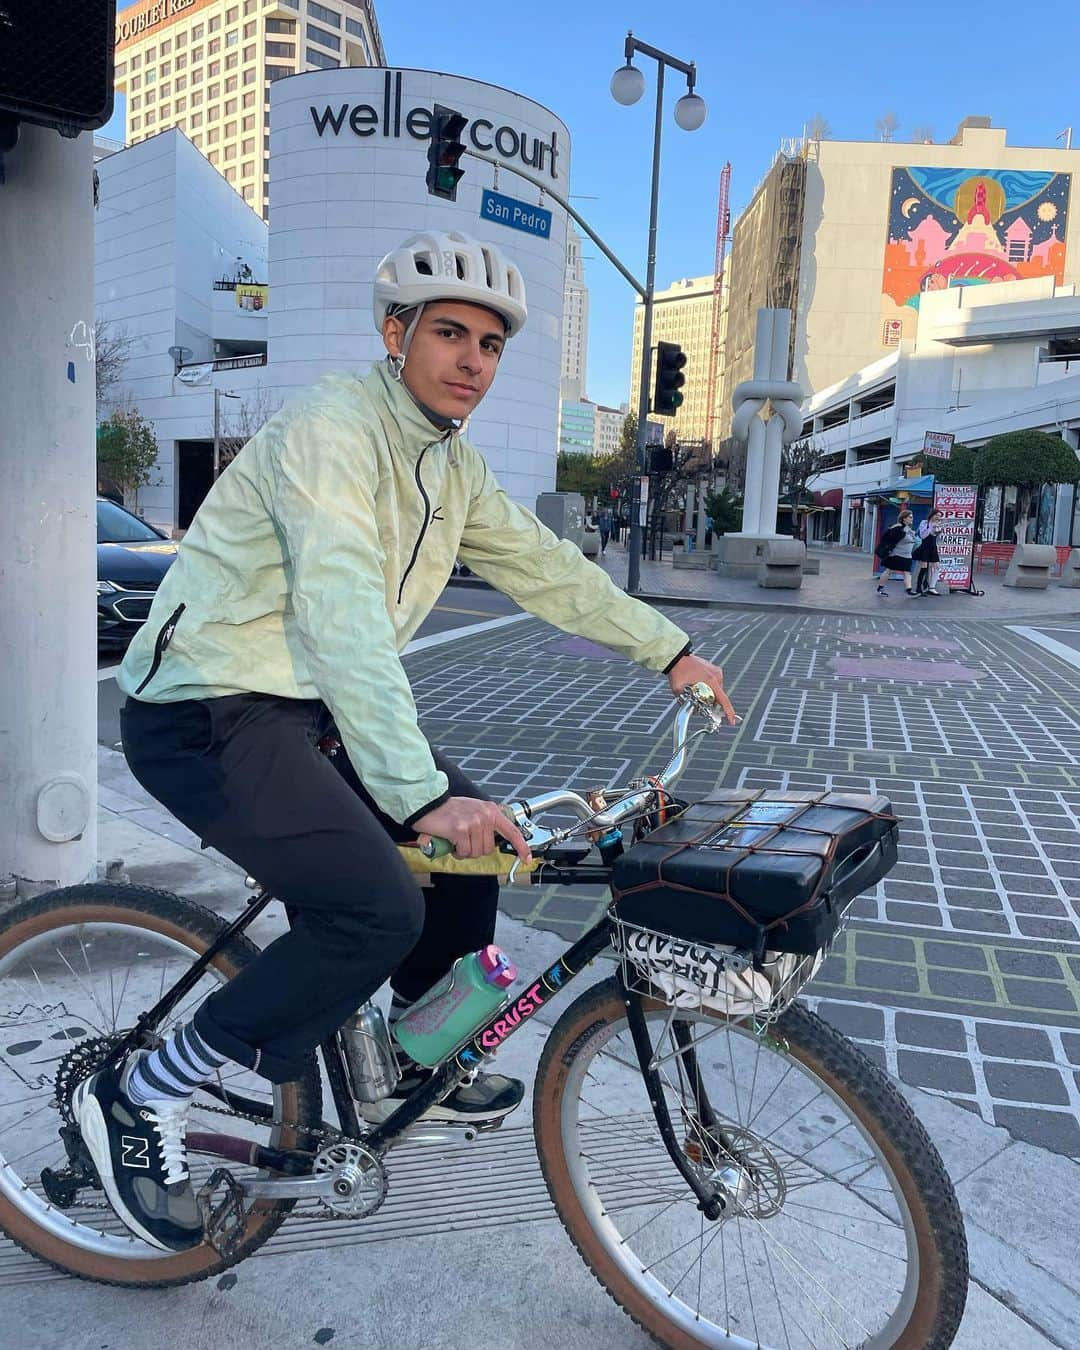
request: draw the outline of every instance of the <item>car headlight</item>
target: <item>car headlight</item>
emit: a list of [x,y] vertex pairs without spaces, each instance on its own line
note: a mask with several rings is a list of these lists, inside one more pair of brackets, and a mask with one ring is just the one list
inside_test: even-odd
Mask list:
[[109,581],[105,580],[97,580],[97,595],[105,595],[117,592],[119,588]]

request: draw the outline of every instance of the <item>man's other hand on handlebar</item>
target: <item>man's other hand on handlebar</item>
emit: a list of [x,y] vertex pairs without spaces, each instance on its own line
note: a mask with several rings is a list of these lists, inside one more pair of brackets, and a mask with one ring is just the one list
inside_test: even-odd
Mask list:
[[482,857],[496,849],[496,835],[510,842],[523,862],[527,864],[532,860],[530,848],[520,831],[494,802],[465,797],[452,797],[412,823],[422,846],[433,837],[443,837],[453,844],[455,854],[460,858]]
[[717,706],[729,725],[735,725],[738,719],[734,709],[724,689],[722,669],[703,659],[692,654],[687,654],[674,665],[668,674],[670,685],[673,693],[678,694],[686,687],[697,682],[703,682],[711,688],[717,700]]

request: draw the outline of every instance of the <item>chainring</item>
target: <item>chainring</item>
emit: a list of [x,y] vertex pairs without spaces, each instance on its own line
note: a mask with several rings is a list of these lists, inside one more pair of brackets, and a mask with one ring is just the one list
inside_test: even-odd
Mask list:
[[76,1087],[105,1064],[127,1033],[121,1032],[110,1036],[84,1039],[61,1059],[54,1082],[54,1099],[58,1110],[65,1124],[73,1127],[75,1123],[72,1101]]

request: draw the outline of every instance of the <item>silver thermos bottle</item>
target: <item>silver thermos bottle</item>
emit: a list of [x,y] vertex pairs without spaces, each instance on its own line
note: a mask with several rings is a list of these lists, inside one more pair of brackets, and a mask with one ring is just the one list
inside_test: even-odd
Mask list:
[[375,1003],[367,1002],[341,1028],[340,1035],[349,1075],[353,1097],[359,1102],[373,1102],[388,1096],[400,1082],[401,1072],[390,1038],[389,1030],[381,1009]]

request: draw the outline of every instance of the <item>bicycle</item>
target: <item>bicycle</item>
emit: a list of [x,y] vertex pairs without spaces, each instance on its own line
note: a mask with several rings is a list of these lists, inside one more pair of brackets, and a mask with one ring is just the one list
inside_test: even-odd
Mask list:
[[[386,1156],[395,1146],[479,1139],[482,1127],[426,1123],[422,1115],[606,950],[614,952],[614,970],[568,1005],[546,1040],[534,1087],[534,1141],[551,1200],[569,1236],[602,1286],[632,1318],[664,1346],[949,1346],[959,1324],[967,1291],[967,1250],[960,1210],[940,1156],[895,1085],[859,1049],[796,1000],[823,957],[688,943],[625,915],[625,897],[439,1066],[429,1080],[378,1126],[360,1120],[343,1029],[319,1047],[337,1124],[322,1119],[322,1084],[314,1053],[301,1080],[274,1087],[243,1069],[206,1086],[192,1107],[187,1142],[207,1239],[191,1252],[158,1253],[127,1232],[111,1213],[73,1121],[70,1098],[78,1081],[187,1016],[212,984],[233,977],[258,952],[244,931],[273,898],[248,878],[255,892],[233,922],[168,892],[106,882],[66,888],[16,904],[0,924],[0,1062],[23,1086],[0,1110],[0,1228],[21,1247],[68,1274],[124,1286],[169,1287],[208,1278],[254,1253],[290,1215],[359,1220],[375,1212],[387,1196]],[[528,883],[610,884],[619,862],[691,811],[670,792],[694,739],[721,728],[705,685],[680,694],[672,759],[660,774],[586,796],[566,788],[509,804],[535,855]],[[870,872],[864,855],[848,868],[846,890],[854,895]],[[542,826],[537,818],[555,810],[577,817],[569,826]],[[839,928],[850,899],[836,905]]]

